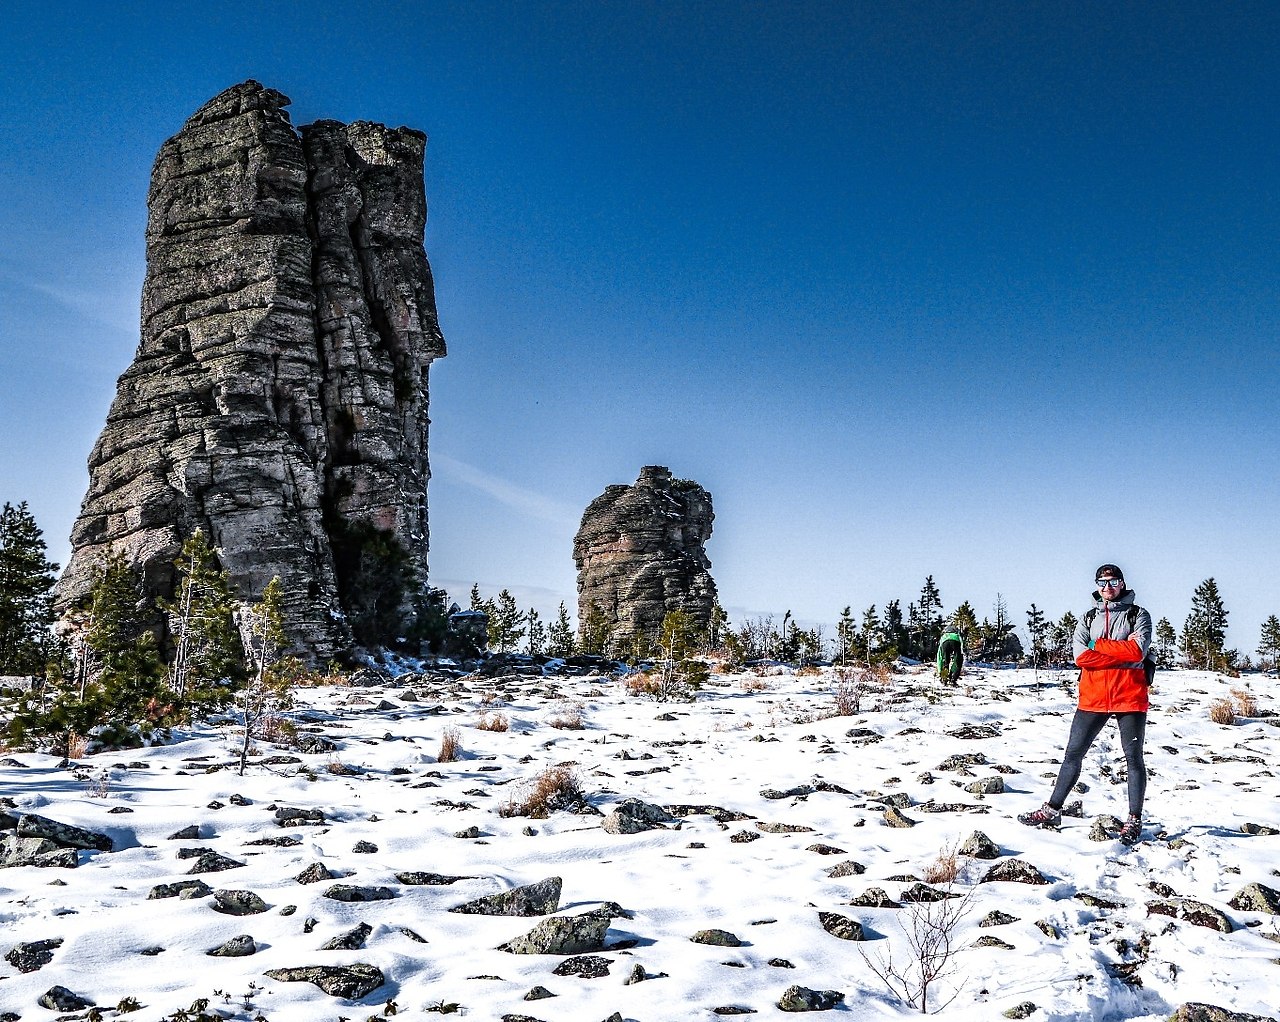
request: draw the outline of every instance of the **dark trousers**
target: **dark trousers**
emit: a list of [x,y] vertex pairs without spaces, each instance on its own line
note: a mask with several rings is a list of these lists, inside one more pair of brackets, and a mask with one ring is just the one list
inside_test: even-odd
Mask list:
[[1077,710],[1072,723],[1067,745],[1055,787],[1048,803],[1055,808],[1061,809],[1072,787],[1079,778],[1086,753],[1111,717],[1116,719],[1126,763],[1129,812],[1140,816],[1143,805],[1147,778],[1143,749],[1147,716],[1146,712],[1100,713]]
[[959,640],[949,639],[942,642],[940,648],[940,675],[942,679],[954,682],[960,676],[963,665],[963,645]]

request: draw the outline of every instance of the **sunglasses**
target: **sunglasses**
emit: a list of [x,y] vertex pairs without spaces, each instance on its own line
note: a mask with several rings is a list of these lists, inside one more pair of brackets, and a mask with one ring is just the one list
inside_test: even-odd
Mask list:
[[1111,588],[1123,588],[1124,584],[1123,579],[1095,579],[1095,583],[1098,589]]

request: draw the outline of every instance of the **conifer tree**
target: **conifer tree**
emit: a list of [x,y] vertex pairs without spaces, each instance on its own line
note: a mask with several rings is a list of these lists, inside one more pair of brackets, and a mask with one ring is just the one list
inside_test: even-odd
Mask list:
[[302,665],[296,658],[286,655],[287,641],[284,629],[282,605],[284,589],[279,577],[275,576],[267,586],[259,603],[242,609],[241,620],[248,638],[247,656],[251,672],[245,684],[234,694],[234,706],[240,718],[242,737],[239,759],[239,774],[244,774],[254,734],[267,719],[290,708],[293,703],[293,688],[303,673]]
[[1167,669],[1174,666],[1177,649],[1177,635],[1171,623],[1166,617],[1162,617],[1156,624],[1153,637],[1154,641],[1151,653],[1158,667]]
[[703,651],[708,652],[717,650],[721,647],[729,633],[729,620],[727,614],[717,599],[713,604],[703,646]]
[[691,700],[709,677],[709,669],[703,661],[693,658],[698,640],[697,628],[692,617],[684,611],[674,610],[664,616],[658,644],[659,661],[654,671],[655,681],[652,692],[659,700],[678,699]]
[[899,600],[895,599],[886,603],[883,623],[884,631],[890,643],[903,655],[910,655],[909,648],[909,637],[905,628]]
[[1051,663],[1060,665],[1069,664],[1074,661],[1073,646],[1075,630],[1079,622],[1072,612],[1068,611],[1055,623],[1051,626],[1049,637],[1050,647],[1048,655]]
[[525,628],[522,623],[525,616],[518,607],[512,594],[504,587],[490,605],[488,627],[488,638],[490,647],[503,654],[516,648],[525,633]]
[[1192,599],[1191,611],[1185,620],[1181,640],[1181,649],[1188,667],[1211,670],[1228,671],[1233,668],[1237,652],[1224,650],[1228,612],[1223,603],[1214,578],[1210,577],[1197,586]]
[[160,601],[161,609],[168,614],[175,650],[170,672],[170,684],[180,699],[199,707],[214,707],[227,703],[233,689],[245,676],[245,655],[239,630],[235,622],[236,601],[228,574],[219,567],[215,553],[201,529],[196,529],[183,545],[181,554],[175,562],[179,578],[174,601]]
[[560,602],[556,620],[550,624],[548,635],[548,654],[554,657],[565,658],[575,655],[575,642],[573,630],[565,604]]
[[56,652],[50,630],[54,618],[52,590],[55,583],[58,565],[47,560],[43,536],[25,502],[14,506],[6,502],[0,510],[0,674],[44,674],[47,661]]
[[846,605],[842,610],[837,624],[835,654],[834,658],[838,664],[844,665],[855,656],[855,646],[858,636],[856,625],[851,612],[851,606]]
[[950,619],[951,627],[957,630],[963,636],[966,654],[979,652],[981,641],[978,622],[975,613],[970,603],[966,600],[953,612]]
[[584,620],[580,621],[578,646],[582,653],[593,655],[605,655],[608,649],[612,631],[612,623],[603,610],[597,604],[593,603],[588,606]]
[[931,574],[926,579],[921,591],[917,607],[920,632],[920,655],[926,657],[935,653],[941,638],[942,622],[942,602],[940,594]]
[[531,655],[539,655],[543,653],[547,639],[547,629],[536,610],[531,608],[528,612],[525,619],[527,627],[527,652]]
[[1027,626],[1031,644],[1031,654],[1034,666],[1038,666],[1046,661],[1048,650],[1048,641],[1049,625],[1043,612],[1033,602],[1027,612]]
[[1280,666],[1280,620],[1273,613],[1262,623],[1260,641],[1257,649],[1260,659],[1260,666],[1264,669],[1275,669]]

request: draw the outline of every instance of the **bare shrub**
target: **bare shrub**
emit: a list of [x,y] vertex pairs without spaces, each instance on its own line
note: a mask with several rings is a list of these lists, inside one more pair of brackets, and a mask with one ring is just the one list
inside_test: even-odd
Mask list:
[[803,665],[796,669],[795,674],[798,677],[806,677],[821,676],[822,672],[821,669],[813,665]]
[[[950,897],[932,902],[910,902],[896,918],[908,945],[906,959],[895,961],[891,949],[873,957],[858,944],[858,951],[870,969],[885,985],[892,995],[923,1014],[940,1011],[955,999],[964,983],[955,984],[946,1000],[936,1004],[938,985],[953,976],[960,964],[954,959],[962,948],[959,925],[973,908],[973,891],[969,890],[961,897]],[[949,895],[954,893],[949,885],[942,890]]]
[[835,672],[835,684],[832,690],[832,716],[852,716],[861,712],[862,696],[867,683],[871,676],[871,672],[864,669],[841,668]]
[[1224,725],[1233,725],[1236,721],[1235,708],[1230,699],[1220,698],[1211,703],[1209,707],[1209,718],[1216,723]]
[[356,769],[347,765],[337,756],[331,757],[326,766],[326,770],[330,775],[345,776],[354,776],[359,773]]
[[462,750],[460,733],[455,728],[445,728],[442,734],[440,747],[437,757],[437,762],[442,763],[454,762],[460,757]]
[[923,878],[925,882],[935,885],[940,884],[954,884],[959,874],[960,866],[956,846],[944,846],[939,852],[934,862],[923,869]]
[[1259,716],[1257,700],[1252,693],[1240,688],[1232,688],[1230,694],[1235,703],[1239,716],[1247,718],[1255,718]]
[[99,774],[85,785],[86,794],[91,797],[105,799],[109,796],[111,788],[111,778],[108,769],[103,769]]
[[490,706],[504,702],[501,692],[495,689],[488,689],[483,692],[480,697],[480,702],[482,706]]
[[747,676],[740,679],[739,686],[742,691],[750,693],[755,693],[769,690],[769,685],[761,677],[755,676]]
[[280,745],[295,745],[297,740],[297,729],[294,723],[279,713],[268,713],[255,722],[252,735],[265,741]]
[[623,679],[623,685],[628,695],[637,696],[656,696],[659,690],[659,684],[656,678],[649,672],[637,672],[626,675]]
[[576,773],[571,766],[562,764],[548,767],[521,788],[521,797],[515,797],[499,810],[499,815],[506,818],[519,816],[540,819],[544,819],[557,809],[579,809],[585,802],[585,796]]
[[575,706],[559,712],[547,720],[548,726],[561,730],[583,730],[585,726],[583,716],[580,708]]
[[496,712],[491,714],[487,713],[481,714],[475,726],[479,730],[493,732],[506,732],[509,728],[509,720],[505,715]]
[[66,759],[71,760],[85,759],[90,745],[90,738],[71,731],[66,738]]

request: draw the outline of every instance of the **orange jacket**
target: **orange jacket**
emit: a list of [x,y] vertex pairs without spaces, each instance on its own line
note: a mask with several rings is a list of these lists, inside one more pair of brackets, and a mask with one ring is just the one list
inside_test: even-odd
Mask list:
[[1096,612],[1088,625],[1082,618],[1075,637],[1076,663],[1081,669],[1078,705],[1081,710],[1092,712],[1146,712],[1149,707],[1149,691],[1142,664],[1151,641],[1152,627],[1150,616],[1145,609],[1138,608],[1134,625],[1130,627],[1127,611],[1134,601],[1132,590],[1126,590],[1115,601],[1107,603],[1095,596]]

